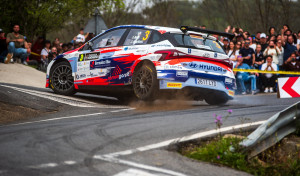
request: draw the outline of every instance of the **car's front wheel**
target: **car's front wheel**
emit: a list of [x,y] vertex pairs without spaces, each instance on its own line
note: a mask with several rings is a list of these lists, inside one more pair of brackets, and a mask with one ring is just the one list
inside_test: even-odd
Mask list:
[[156,96],[158,92],[158,83],[157,76],[155,68],[152,64],[146,63],[139,67],[133,74],[133,89],[135,94],[138,99],[146,101],[150,101],[155,100]]
[[54,65],[50,73],[50,78],[49,83],[50,81],[50,86],[53,90],[56,93],[64,95],[72,95],[76,93],[74,86],[74,79],[72,75],[72,69],[69,63],[64,61],[65,62],[60,62]]
[[216,93],[211,93],[205,97],[205,101],[210,105],[220,105],[224,104],[229,100],[228,96],[224,93],[218,92],[214,92]]

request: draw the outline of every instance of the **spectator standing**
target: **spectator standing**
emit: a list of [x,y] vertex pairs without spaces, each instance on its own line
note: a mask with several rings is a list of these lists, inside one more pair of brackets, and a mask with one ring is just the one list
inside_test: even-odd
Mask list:
[[0,62],[3,63],[4,63],[5,58],[8,52],[7,49],[7,45],[4,31],[1,29],[0,30]]
[[68,51],[70,51],[74,49],[74,46],[71,42],[67,44],[68,48]]
[[89,34],[88,32],[85,36],[84,34],[84,30],[85,29],[81,28],[79,33],[76,37],[75,36],[73,40],[77,43],[83,42],[84,43]]
[[269,45],[265,50],[263,54],[265,55],[263,56],[266,56],[271,55],[274,63],[278,65],[279,64],[279,60],[278,57],[281,53],[280,51],[275,44],[274,41],[270,41],[269,44]]
[[267,42],[266,35],[265,33],[261,33],[260,36],[260,42],[262,50],[263,53],[264,51],[268,46]]
[[284,32],[285,32],[290,29],[288,25],[286,24],[284,24],[283,27]]
[[284,62],[288,60],[287,59],[291,56],[291,54],[297,50],[297,49],[293,44],[294,42],[293,37],[291,34],[289,37],[288,35],[287,42],[283,42],[283,46],[284,50],[283,60]]
[[278,60],[279,70],[282,70],[283,66],[284,61],[283,63],[284,48],[282,46],[282,40],[281,39],[276,41],[278,42],[276,43],[277,47],[280,51],[280,54],[278,56]]
[[298,31],[297,38],[297,50],[300,50],[300,31]]
[[228,56],[230,60],[235,62],[236,61],[236,57],[235,52],[236,54],[236,49],[234,44],[235,43],[231,41],[229,44],[229,49],[227,53]]
[[226,36],[223,40],[223,45],[224,43],[223,47],[226,53],[228,53],[229,49],[229,40]]
[[52,42],[52,46],[56,47],[59,54],[62,50],[61,43],[60,44],[59,38],[54,38],[56,39]]
[[296,53],[292,53],[288,60],[285,62],[284,66],[287,71],[300,71],[300,61],[296,59]]
[[[266,93],[269,92],[274,92],[273,87],[274,89],[277,77],[277,75],[275,74],[267,73],[263,73],[262,75],[261,73],[261,78],[263,85],[265,88],[264,92]],[[261,70],[266,71],[278,71],[278,68],[276,64],[274,63],[271,55],[268,55],[266,58],[266,63],[262,64]]]
[[271,37],[272,36],[276,36],[275,31],[275,26],[274,28],[273,26],[269,28],[269,40],[272,40],[270,39]]
[[[245,83],[246,82],[250,80],[251,80],[251,88],[253,96],[255,93],[256,95],[256,77],[255,75],[251,75],[247,72],[235,72],[237,80],[238,85],[241,86],[242,95],[244,95],[246,94],[246,90]],[[243,61],[243,57],[239,56],[238,55],[236,66],[235,64],[235,68],[244,69],[250,69],[249,65],[244,63]]]
[[256,45],[257,44],[261,43],[260,42],[260,38],[261,32],[257,32],[255,38]]
[[68,51],[68,44],[64,43],[63,45],[62,43],[62,53],[64,53]]
[[276,38],[276,41],[281,40],[282,40],[282,35],[278,34]]
[[241,44],[242,46],[241,42],[237,41],[239,42],[236,42],[235,49],[235,59],[237,62],[237,58],[239,55],[240,50],[241,48]]
[[48,40],[45,41],[45,46],[41,52],[41,59],[42,63],[46,64],[47,62],[48,64],[48,57],[50,50],[51,44],[52,43]]
[[53,46],[51,49],[51,50],[48,55],[48,64],[50,62],[57,57],[58,54],[57,49],[57,48]]
[[240,48],[239,55],[243,57],[243,63],[248,64],[250,66],[252,66],[254,62],[255,57],[254,52],[254,50],[253,49],[248,46],[250,46],[250,42],[249,39],[246,39],[245,42],[245,48],[244,46],[241,50]]
[[34,43],[31,49],[31,51],[32,51],[30,56],[30,60],[35,60],[39,63],[41,62],[41,58],[40,55],[42,50],[44,46],[44,38],[42,37],[38,37],[38,38]]
[[252,48],[255,52],[256,49],[256,46],[257,44],[255,40],[255,34],[252,38],[251,36],[249,40],[250,40],[250,46],[248,47]]
[[[8,44],[8,50],[7,59],[5,62],[6,64],[10,62],[10,61],[14,54],[14,56],[18,56],[21,58],[21,62],[26,65],[27,65],[26,58],[27,60],[27,57],[31,51],[26,42],[23,35],[19,34],[20,29],[19,25],[14,25],[13,30],[13,32],[8,34],[6,40],[6,41]],[[22,48],[25,47],[27,48]]]
[[262,64],[264,63],[264,58],[263,54],[261,50],[261,45],[259,44],[257,44],[255,52],[255,56],[254,67],[256,69],[260,69]]

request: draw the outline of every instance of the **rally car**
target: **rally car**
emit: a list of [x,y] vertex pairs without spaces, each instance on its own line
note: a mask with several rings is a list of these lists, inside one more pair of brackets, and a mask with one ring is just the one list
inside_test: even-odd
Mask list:
[[46,87],[52,88],[55,93],[66,95],[71,95],[78,92],[94,93],[116,97],[121,100],[125,100],[132,96],[145,101],[152,101],[166,94],[168,98],[172,98],[179,93],[185,98],[191,98],[197,100],[204,100],[209,104],[223,104],[233,98],[236,87],[235,77],[232,69],[232,65],[224,51],[221,44],[213,35],[220,35],[233,38],[232,34],[186,26],[182,26],[178,29],[165,27],[137,25],[124,25],[112,28],[98,35],[86,43],[81,47],[69,52],[63,53],[50,62],[47,68],[47,74]]

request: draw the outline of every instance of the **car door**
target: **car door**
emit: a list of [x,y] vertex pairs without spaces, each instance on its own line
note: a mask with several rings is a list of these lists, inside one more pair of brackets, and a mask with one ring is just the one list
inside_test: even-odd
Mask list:
[[149,47],[148,41],[150,41],[151,35],[153,31],[149,29],[141,28],[131,28],[126,37],[123,44],[123,50],[120,54],[119,57],[114,58],[112,63],[114,64],[114,70],[112,70],[111,75],[111,79],[110,84],[113,85],[123,85],[130,84],[131,82],[131,75],[132,77],[131,67],[136,60],[146,55],[148,51]]
[[96,38],[92,39],[89,43],[84,46],[82,51],[80,51],[77,64],[77,68],[76,79],[81,79],[85,81],[85,85],[109,85],[111,75],[112,63],[112,59],[114,56],[116,51],[121,50],[119,44],[121,40],[127,29],[123,28],[121,29],[116,29],[105,33]]

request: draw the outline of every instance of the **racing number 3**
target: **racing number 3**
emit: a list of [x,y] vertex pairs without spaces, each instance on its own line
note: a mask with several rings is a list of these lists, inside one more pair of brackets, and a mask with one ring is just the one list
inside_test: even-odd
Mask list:
[[145,33],[145,37],[143,37],[143,40],[147,40],[149,36],[150,32],[151,31],[146,31]]

